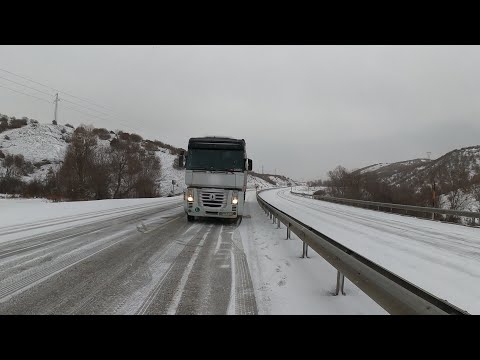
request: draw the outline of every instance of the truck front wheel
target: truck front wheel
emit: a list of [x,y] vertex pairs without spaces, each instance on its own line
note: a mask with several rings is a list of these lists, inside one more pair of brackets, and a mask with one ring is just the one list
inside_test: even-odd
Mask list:
[[194,216],[190,215],[187,214],[187,221],[189,222],[193,222],[194,220]]

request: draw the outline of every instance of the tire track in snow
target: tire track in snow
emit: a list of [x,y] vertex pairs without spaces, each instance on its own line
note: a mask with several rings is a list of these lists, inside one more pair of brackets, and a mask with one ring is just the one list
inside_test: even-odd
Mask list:
[[18,230],[18,232],[25,231],[42,227],[52,226],[63,223],[83,220],[104,215],[107,215],[131,211],[141,210],[150,208],[159,207],[166,205],[170,205],[180,201],[178,200],[174,201],[170,201],[160,202],[156,204],[128,205],[130,206],[118,207],[109,209],[83,213],[41,220],[33,222],[10,225],[0,227],[1,235],[5,235],[16,232],[15,230]]
[[[64,235],[70,229],[63,229],[50,233],[41,234],[36,236],[31,237],[38,242],[24,246],[22,246],[17,248],[9,243],[7,247],[4,251],[0,251],[0,260],[17,254],[17,256],[14,260],[18,260],[18,256],[20,254],[38,249],[41,251],[52,250],[56,248],[57,242],[61,247],[63,241],[73,239],[107,229],[108,228],[118,225],[117,222],[121,222],[123,224],[129,224],[136,221],[140,218],[150,216],[157,213],[172,210],[174,210],[177,206],[153,210],[150,212],[142,212],[138,214],[136,213],[132,215],[124,215],[108,220],[110,220],[108,225],[104,225],[104,220],[94,222],[72,227],[74,228],[95,226],[91,229],[73,234]],[[25,242],[25,239],[17,239],[13,245],[22,245],[21,243]],[[53,235],[62,235],[59,237],[54,239],[43,241],[44,238],[49,238]],[[26,255],[32,255],[35,253],[30,253]],[[1,249],[6,246],[0,246]]]
[[190,260],[185,269],[179,284],[176,289],[172,300],[167,310],[167,315],[173,315],[175,314],[180,303],[181,297],[185,287],[188,278],[200,251],[205,242],[206,239],[212,229],[212,225],[210,225],[207,230],[198,244]]

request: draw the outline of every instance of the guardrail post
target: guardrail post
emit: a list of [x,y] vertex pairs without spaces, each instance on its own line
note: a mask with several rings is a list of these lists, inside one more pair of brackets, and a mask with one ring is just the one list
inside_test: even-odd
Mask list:
[[281,222],[279,218],[277,218],[278,224],[277,229],[280,229],[281,227]]
[[286,226],[287,231],[287,235],[286,240],[290,239],[290,224],[287,224],[287,228]]
[[272,220],[273,225],[276,221],[275,215],[273,215]]
[[307,257],[308,259],[308,244],[304,242],[303,243],[303,249],[302,258],[303,258]]
[[344,275],[339,271],[337,271],[337,282],[335,296],[337,296],[341,290],[342,295],[346,295],[344,291]]

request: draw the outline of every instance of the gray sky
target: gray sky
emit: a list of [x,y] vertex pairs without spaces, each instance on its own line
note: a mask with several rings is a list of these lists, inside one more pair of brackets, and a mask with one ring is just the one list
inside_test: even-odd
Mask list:
[[[285,174],[297,179],[325,178],[327,171],[340,164],[348,168],[357,168],[380,162],[392,162],[427,156],[429,150],[434,158],[456,148],[480,144],[480,46],[0,46],[0,68],[4,69],[104,106],[100,107],[60,93],[60,97],[103,112],[94,112],[62,101],[59,106],[59,123],[86,124],[138,133],[147,138],[160,140],[185,149],[190,136],[223,135],[244,138],[256,172],[264,165],[265,171]],[[0,87],[0,113],[18,117],[25,116],[44,122],[53,120],[53,105]],[[0,78],[0,85],[52,100],[54,91],[0,71],[0,76],[51,93],[51,97]],[[64,108],[69,105],[107,120],[96,119]]]

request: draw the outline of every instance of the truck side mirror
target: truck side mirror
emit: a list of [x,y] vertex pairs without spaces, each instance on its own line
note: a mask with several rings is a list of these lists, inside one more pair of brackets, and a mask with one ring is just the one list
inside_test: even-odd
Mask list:
[[251,171],[253,168],[253,164],[251,159],[248,159],[248,171]]
[[180,168],[187,166],[187,156],[183,152],[179,155],[178,156],[178,167],[182,167]]

